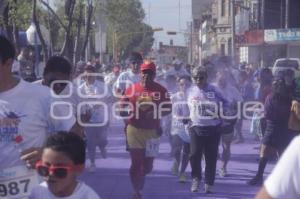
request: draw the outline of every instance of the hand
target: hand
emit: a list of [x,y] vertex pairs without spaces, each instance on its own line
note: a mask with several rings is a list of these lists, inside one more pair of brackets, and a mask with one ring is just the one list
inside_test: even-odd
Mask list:
[[91,109],[88,109],[88,111],[87,109],[85,113],[80,115],[81,119],[82,122],[85,123],[89,122],[92,116],[92,112]]
[[22,151],[21,154],[21,160],[22,160],[27,164],[25,165],[29,168],[35,168],[35,166],[36,162],[40,160],[42,155],[42,148],[36,148],[32,147],[34,148],[30,148]]

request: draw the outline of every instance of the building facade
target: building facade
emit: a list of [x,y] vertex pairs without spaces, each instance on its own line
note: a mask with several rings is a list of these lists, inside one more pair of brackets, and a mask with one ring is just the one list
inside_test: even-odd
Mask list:
[[[211,57],[224,55],[227,56],[233,56],[234,60],[238,62],[245,62],[260,66],[272,66],[276,59],[288,57],[293,58],[300,58],[300,22],[299,18],[300,0],[215,0],[209,3],[209,9],[201,13],[199,33],[199,56],[201,61]],[[232,51],[234,49],[234,57]]]

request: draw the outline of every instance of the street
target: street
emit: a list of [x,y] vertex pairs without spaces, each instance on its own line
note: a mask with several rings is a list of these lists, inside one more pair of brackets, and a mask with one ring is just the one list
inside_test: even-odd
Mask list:
[[[249,122],[244,122],[243,132],[246,139],[245,144],[232,144],[232,156],[228,166],[228,176],[224,178],[217,176],[214,188],[214,193],[209,195],[205,194],[203,190],[198,193],[190,193],[190,177],[188,182],[184,184],[178,183],[177,178],[171,175],[172,160],[169,155],[170,148],[165,136],[162,137],[159,156],[155,161],[153,172],[146,178],[146,182],[143,194],[143,198],[148,199],[203,199],[207,198],[224,199],[249,199],[254,197],[259,188],[246,185],[246,181],[250,179],[255,173],[258,164],[257,160],[258,156],[258,142],[254,141],[252,135],[248,133],[249,126]],[[130,164],[129,154],[125,151],[124,138],[121,126],[117,126],[112,129],[109,134],[108,155],[107,159],[100,158],[100,151],[97,155],[97,169],[95,173],[90,173],[86,170],[81,178],[89,185],[100,195],[101,199],[131,199],[132,189],[130,183],[128,171]],[[275,162],[271,162],[266,169],[266,174],[269,174]],[[188,167],[188,176],[190,171]],[[203,189],[203,182],[201,186]]]

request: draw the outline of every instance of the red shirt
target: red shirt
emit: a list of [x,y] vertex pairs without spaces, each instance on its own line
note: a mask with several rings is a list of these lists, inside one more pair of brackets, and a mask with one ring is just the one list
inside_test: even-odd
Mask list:
[[127,101],[132,104],[130,112],[130,116],[129,123],[130,124],[137,128],[148,129],[157,129],[160,125],[161,114],[163,116],[171,113],[171,109],[172,107],[169,94],[165,88],[158,83],[154,82],[149,88],[145,88],[139,83],[134,84],[125,91],[124,97],[122,101]]

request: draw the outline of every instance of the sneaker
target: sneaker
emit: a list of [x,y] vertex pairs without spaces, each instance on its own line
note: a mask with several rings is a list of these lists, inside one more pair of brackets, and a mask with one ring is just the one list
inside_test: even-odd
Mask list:
[[212,192],[212,186],[207,184],[205,184],[204,189],[205,193],[207,194],[211,194]]
[[94,173],[96,170],[96,165],[95,164],[91,164],[89,168],[89,172]]
[[219,170],[219,173],[220,177],[224,177],[228,174],[227,173],[226,169],[222,168]]
[[102,156],[105,160],[107,157],[107,150],[104,148],[100,150]]
[[192,181],[191,188],[191,192],[198,192],[199,190],[199,182],[198,178],[193,178]]
[[187,180],[186,176],[184,175],[186,174],[180,174],[179,177],[179,182],[181,183],[185,183]]
[[179,170],[179,166],[177,162],[178,161],[174,161],[171,171],[173,175],[178,176],[179,171],[177,170]]
[[134,192],[133,197],[132,199],[142,199],[142,197],[140,193],[138,192]]
[[247,181],[247,184],[253,186],[258,185],[262,185],[263,183],[263,178],[261,177],[256,176],[251,179],[252,180]]

